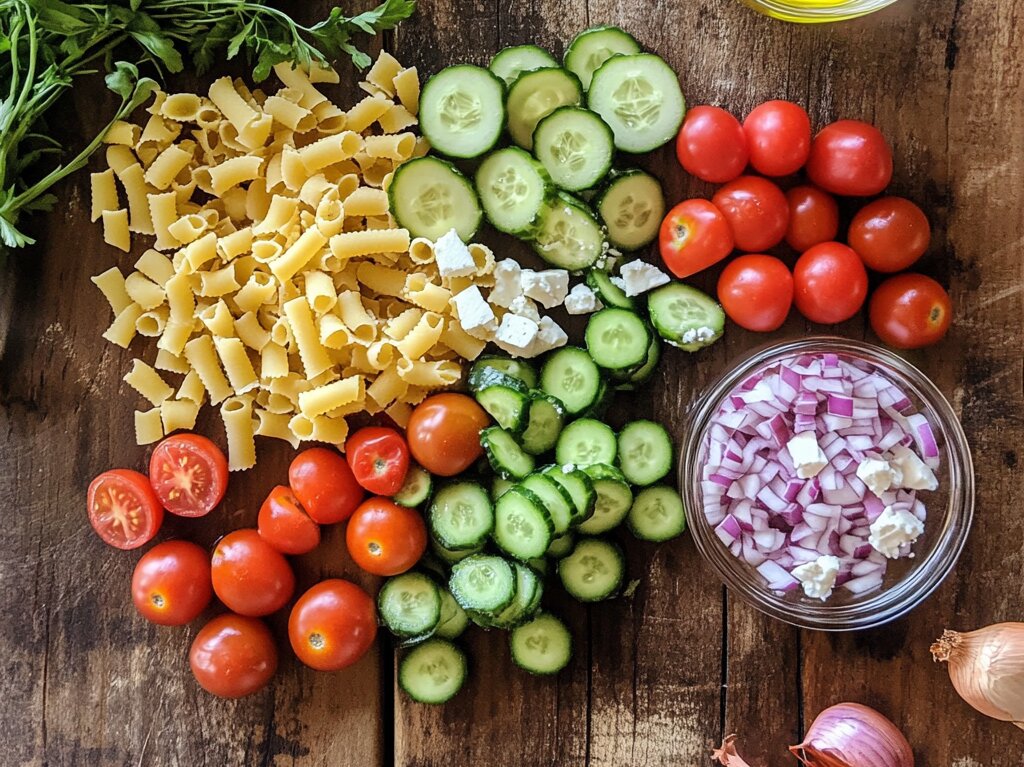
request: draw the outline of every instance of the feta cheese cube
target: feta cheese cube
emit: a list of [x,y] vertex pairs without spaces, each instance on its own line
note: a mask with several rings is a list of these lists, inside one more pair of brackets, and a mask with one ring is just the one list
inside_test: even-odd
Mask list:
[[892,506],[887,506],[875,521],[870,525],[869,544],[887,558],[891,559],[900,557],[901,548],[905,544],[911,544],[923,533],[924,523],[911,513],[903,509],[894,510]]
[[625,291],[626,287],[625,282],[623,278],[618,276],[613,276],[609,278],[610,282],[621,290]]
[[831,594],[841,564],[837,557],[829,555],[822,555],[815,560],[798,566],[791,571],[792,575],[800,581],[805,595],[811,598],[826,600]]
[[895,487],[899,487],[902,480],[902,471],[897,467],[891,466],[887,461],[876,458],[865,458],[858,466],[856,473],[857,477],[861,479],[870,491],[877,496]]
[[493,339],[497,345],[506,352],[518,356],[524,356],[539,333],[539,324],[530,319],[509,313],[503,317]]
[[476,265],[469,250],[459,237],[454,227],[434,243],[434,249],[435,261],[441,277],[461,277],[473,275],[476,270]]
[[498,327],[496,317],[491,307],[484,298],[478,287],[472,286],[461,291],[453,297],[454,308],[460,324],[465,332],[480,340],[492,340]]
[[891,465],[899,469],[902,475],[898,486],[909,489],[935,491],[938,486],[938,481],[932,469],[911,449],[902,445],[898,445],[891,450],[893,458],[889,461]]
[[[715,338],[716,334],[714,330],[705,326],[694,329],[689,329],[682,334],[680,343],[683,345],[687,345],[695,343],[705,343],[711,341]],[[681,345],[676,343],[668,342],[676,346]]]
[[567,312],[571,315],[580,315],[594,312],[603,307],[601,302],[597,297],[597,293],[584,283],[579,283],[572,288],[569,292],[564,302],[564,306]]
[[495,283],[489,295],[488,300],[491,305],[507,308],[516,297],[522,294],[521,279],[521,269],[518,263],[512,259],[504,259],[496,263],[493,273]]
[[531,356],[536,356],[540,354],[565,345],[568,341],[568,337],[564,330],[553,320],[549,316],[540,317],[538,334],[531,347]]
[[624,285],[623,289],[627,296],[631,297],[641,294],[661,285],[667,284],[671,279],[668,275],[656,267],[638,259],[625,264],[619,269]]
[[509,304],[508,309],[510,313],[525,317],[539,323],[540,317],[536,304],[528,297],[522,295],[517,297]]
[[524,294],[528,297],[537,301],[546,308],[552,308],[563,303],[568,293],[569,276],[567,270],[553,269],[538,272],[527,269],[521,271],[521,286]]
[[786,447],[795,465],[797,477],[803,479],[809,479],[815,477],[827,464],[827,459],[817,442],[814,431],[805,431],[795,436],[787,443]]

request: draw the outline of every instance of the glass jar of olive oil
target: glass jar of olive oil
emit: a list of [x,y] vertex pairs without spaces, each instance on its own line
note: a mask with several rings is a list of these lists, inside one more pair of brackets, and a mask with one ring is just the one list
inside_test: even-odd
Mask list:
[[742,0],[748,5],[761,12],[773,17],[787,21],[805,23],[816,23],[846,20],[867,14],[892,4],[895,0]]

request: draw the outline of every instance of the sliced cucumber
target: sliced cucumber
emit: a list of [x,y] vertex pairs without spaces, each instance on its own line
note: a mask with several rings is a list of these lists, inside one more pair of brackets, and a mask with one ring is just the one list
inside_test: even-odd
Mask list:
[[535,473],[522,480],[520,486],[531,492],[539,499],[551,518],[553,526],[553,533],[557,536],[564,534],[570,527],[576,512],[574,500],[564,487],[549,476],[539,473]]
[[431,549],[437,557],[450,567],[452,565],[466,558],[483,550],[483,546],[462,550],[453,550],[445,548],[438,540],[431,535]]
[[613,376],[618,380],[624,381],[618,388],[630,389],[649,380],[656,369],[661,357],[661,342],[657,336],[652,334],[650,346],[647,353],[647,357],[644,363],[636,369],[628,371],[621,377],[613,372]]
[[558,570],[560,579],[567,592],[578,600],[584,602],[593,602],[611,598],[617,594],[623,582],[625,566],[624,558],[620,548],[611,542],[595,538],[585,538],[578,541],[572,553],[559,561]]
[[522,72],[545,67],[557,67],[558,63],[554,56],[544,49],[535,45],[518,45],[504,48],[493,57],[488,67],[492,73],[504,81],[507,86],[512,84]]
[[493,480],[491,490],[491,497],[494,502],[515,485],[515,481],[498,476],[497,475]]
[[679,535],[685,530],[686,523],[684,506],[678,492],[671,488],[663,485],[658,485],[643,489],[637,496],[627,518],[627,525],[632,533],[639,539],[656,542],[666,541]]
[[596,493],[592,480],[582,471],[573,467],[555,465],[545,468],[542,473],[556,481],[566,489],[572,499],[575,509],[572,522],[576,526],[592,516],[596,501]]
[[614,137],[608,125],[594,112],[580,107],[568,106],[558,108],[539,122],[533,134],[533,151],[554,183],[561,188],[570,191],[584,190],[593,187],[607,175],[610,169],[614,152]]
[[539,222],[540,216],[553,192],[552,180],[544,166],[525,151],[517,147],[508,147],[492,153],[482,162],[475,176],[476,189],[488,220],[499,231],[522,237],[531,237]]
[[535,466],[535,461],[532,455],[524,452],[519,446],[510,432],[499,427],[490,427],[481,431],[480,439],[488,460],[494,471],[503,477],[511,479],[520,479],[532,472]]
[[653,484],[668,474],[673,464],[673,443],[667,431],[659,424],[645,420],[639,420],[628,424],[621,432],[618,439],[619,466],[626,479],[634,485],[644,486]]
[[557,673],[567,666],[572,656],[572,636],[564,623],[549,613],[543,613],[513,630],[509,639],[512,658],[517,665],[530,673],[540,675],[549,675]]
[[634,367],[643,363],[647,355],[651,337],[646,325],[639,315],[629,310],[610,307],[591,315],[586,326],[585,336],[587,351],[599,366],[609,369],[622,369]]
[[593,76],[588,93],[588,107],[600,115],[613,131],[616,147],[626,152],[639,153],[653,151],[675,137],[683,120],[685,103],[676,74],[661,58],[653,54],[616,55],[603,63]]
[[560,464],[572,464],[580,466],[596,463],[614,464],[617,450],[616,435],[609,425],[597,420],[588,418],[581,418],[569,424],[560,434],[556,448],[556,461]]
[[596,500],[593,515],[578,526],[580,532],[593,535],[603,533],[615,528],[625,519],[633,503],[633,494],[626,480],[620,471],[614,467],[606,464],[595,464],[582,469],[591,478],[596,494]]
[[648,308],[652,324],[661,336],[670,344],[689,352],[697,351],[710,345],[719,339],[724,331],[725,315],[721,307],[711,297],[692,287],[678,282],[674,282],[653,290],[648,296]]
[[610,405],[613,399],[614,391],[613,387],[609,385],[607,379],[602,379],[600,385],[597,397],[593,403],[581,414],[583,417],[601,419]]
[[519,434],[526,426],[530,398],[527,392],[527,387],[520,380],[493,370],[489,375],[481,377],[475,395],[481,407],[503,428],[514,434]]
[[530,619],[533,615],[540,600],[540,595],[543,585],[537,573],[529,566],[516,562],[514,564],[517,582],[516,595],[511,604],[489,621],[491,627],[503,629],[511,629]]
[[469,625],[469,617],[447,589],[441,589],[441,606],[440,619],[434,632],[435,636],[445,639],[453,640],[459,637]]
[[539,390],[535,389],[530,392],[530,401],[527,418],[527,426],[521,437],[521,446],[527,452],[536,456],[548,451],[554,447],[562,429],[565,418],[565,407],[558,399]]
[[390,208],[397,222],[415,237],[423,237],[435,241],[454,228],[463,242],[470,242],[479,227],[483,214],[473,184],[451,164],[437,158],[427,156],[405,162],[396,170],[388,191]]
[[665,200],[660,182],[645,171],[634,169],[616,174],[598,195],[594,207],[606,229],[609,242],[615,247],[624,251],[635,251],[649,245],[658,235],[665,212]]
[[564,193],[560,193],[542,212],[532,243],[535,252],[549,264],[574,272],[583,271],[598,261],[606,246],[604,231],[589,209],[580,201]]
[[617,285],[612,282],[610,274],[602,269],[593,268],[587,271],[586,284],[597,293],[600,300],[605,306],[626,309],[636,311],[637,305],[633,298],[626,296],[625,292]]
[[515,573],[511,564],[500,556],[477,554],[453,565],[449,586],[450,591],[461,607],[468,612],[475,611],[493,614],[497,614],[511,603],[515,595],[516,587]]
[[524,562],[530,559],[543,556],[553,538],[554,527],[550,514],[541,501],[535,494],[518,485],[501,496],[495,504],[495,527],[493,535],[494,541],[501,550]]
[[434,495],[427,515],[431,534],[448,551],[457,551],[478,549],[493,529],[494,523],[493,507],[488,493],[477,482],[459,481],[444,486]]
[[630,35],[619,27],[609,25],[592,27],[578,34],[568,46],[563,61],[565,67],[577,75],[585,89],[589,89],[594,72],[598,69],[610,58],[616,55],[627,55],[641,53],[641,48],[637,41]]
[[547,359],[541,371],[540,382],[542,390],[562,402],[568,414],[578,414],[594,404],[599,397],[602,380],[600,370],[587,352],[577,347],[565,347],[552,353]]
[[378,597],[378,609],[383,623],[393,635],[400,637],[425,637],[434,631],[440,620],[442,599],[440,590],[434,580],[420,572],[408,572],[388,579],[382,587]]
[[486,375],[490,371],[497,371],[520,380],[529,388],[536,387],[538,379],[536,370],[526,361],[509,357],[496,355],[489,355],[480,358],[474,362],[469,375],[468,381],[471,391],[477,391]]
[[554,539],[546,552],[546,556],[553,559],[559,559],[570,554],[575,544],[575,536],[571,531],[566,533]]
[[399,686],[416,702],[431,704],[442,704],[453,698],[461,688],[467,675],[467,663],[465,654],[452,643],[444,639],[431,639],[411,650],[400,662],[398,674]]
[[493,148],[498,141],[505,124],[504,83],[490,71],[481,67],[466,64],[447,67],[430,78],[424,86],[420,98],[419,119],[422,132],[432,149],[451,157],[462,158],[476,157]]
[[400,506],[415,507],[425,502],[429,496],[432,488],[432,478],[430,473],[415,464],[411,464],[406,475],[402,488],[393,497],[393,501]]
[[580,105],[582,98],[582,88],[576,75],[560,67],[545,67],[522,72],[508,89],[507,106],[509,133],[516,144],[528,150],[533,148],[533,133],[539,121],[561,106]]

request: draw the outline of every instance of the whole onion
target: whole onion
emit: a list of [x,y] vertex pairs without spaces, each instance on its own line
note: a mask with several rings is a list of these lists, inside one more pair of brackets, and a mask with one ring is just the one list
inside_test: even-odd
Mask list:
[[914,767],[914,757],[910,744],[894,724],[874,709],[855,703],[840,703],[822,711],[808,729],[801,744],[790,747],[790,751],[807,767]]

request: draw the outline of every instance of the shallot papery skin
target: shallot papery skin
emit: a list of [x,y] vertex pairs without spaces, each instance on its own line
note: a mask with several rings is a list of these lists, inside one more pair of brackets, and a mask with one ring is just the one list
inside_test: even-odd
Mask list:
[[896,725],[874,709],[855,703],[840,703],[822,711],[808,729],[803,742],[789,749],[806,767],[914,767],[914,756],[910,745]]
[[725,738],[720,748],[714,750],[712,754],[713,758],[718,760],[718,763],[727,767],[750,767],[750,765],[738,755],[734,743],[738,735],[732,734]]

